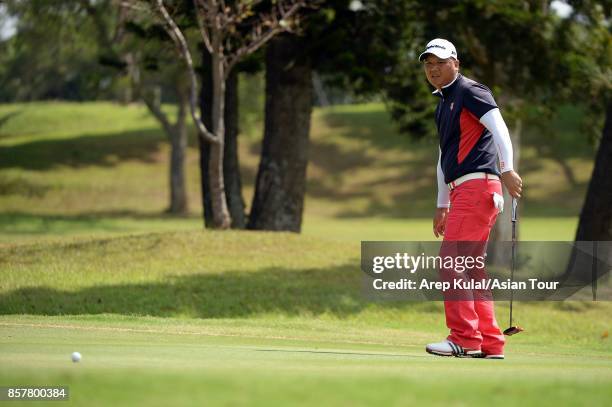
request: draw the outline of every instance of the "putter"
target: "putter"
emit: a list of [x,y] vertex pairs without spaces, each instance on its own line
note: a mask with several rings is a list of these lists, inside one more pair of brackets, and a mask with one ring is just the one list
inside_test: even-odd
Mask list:
[[[514,281],[515,257],[516,233],[517,211],[517,202],[516,198],[512,198],[512,210],[511,214],[512,230],[512,248],[511,271],[511,286]],[[503,331],[503,335],[511,336],[519,333],[525,330],[519,326],[513,326],[513,290],[511,290],[510,307],[510,317],[509,328]]]

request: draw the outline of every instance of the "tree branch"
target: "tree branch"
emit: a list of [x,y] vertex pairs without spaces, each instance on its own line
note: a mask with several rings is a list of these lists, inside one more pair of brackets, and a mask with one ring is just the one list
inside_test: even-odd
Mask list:
[[111,40],[111,44],[116,44],[120,43],[123,39],[125,32],[125,22],[128,17],[129,8],[126,4],[122,2],[118,2],[117,7],[119,7],[119,10],[117,18],[117,23],[115,27],[115,31]]
[[133,0],[124,0],[119,2],[120,6],[133,10],[140,12],[150,12],[150,8],[146,5],[142,4],[142,6],[139,1]]
[[[228,59],[228,65],[225,74],[228,75],[235,64],[245,55],[251,54],[257,50],[277,34],[284,31],[290,31],[290,28],[281,22],[295,15],[299,9],[305,6],[305,2],[301,0],[294,2],[286,11],[282,5],[282,1],[277,2],[277,11],[280,20],[273,11],[268,20],[264,19],[252,29],[253,40],[237,49],[233,56]],[[271,26],[262,34],[261,26],[266,24]]]
[[206,128],[196,107],[197,101],[197,94],[198,84],[193,62],[185,37],[180,29],[169,14],[163,3],[163,0],[157,0],[157,8],[166,23],[166,31],[176,44],[187,66],[190,80],[190,106],[191,114],[197,129],[200,136],[210,143],[218,144],[220,140],[216,137]]
[[148,95],[141,94],[141,97],[147,107],[153,115],[163,127],[165,131],[164,132],[167,137],[170,142],[171,140],[170,138],[172,133],[172,126],[165,113],[162,111],[160,106]]
[[[212,52],[212,47],[210,39],[210,35],[206,29],[204,22],[200,14],[202,14],[202,16],[206,16],[206,10],[204,4],[202,4],[202,0],[194,0],[194,6],[196,10],[196,18],[200,32],[201,36],[206,47],[211,54]],[[200,9],[202,12],[200,13]]]

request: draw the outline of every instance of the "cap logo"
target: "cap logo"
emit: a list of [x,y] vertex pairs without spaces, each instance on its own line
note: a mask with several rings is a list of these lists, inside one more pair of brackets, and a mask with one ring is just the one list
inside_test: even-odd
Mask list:
[[[433,45],[428,45],[426,48],[426,50],[428,50],[432,48],[439,48],[445,50],[447,50],[446,47],[443,46],[438,44],[431,44]],[[456,55],[456,51],[452,50],[451,51],[451,55]]]
[[430,41],[426,44],[425,49],[419,56],[419,61],[424,61],[426,54],[430,53],[444,59],[451,58],[458,59],[458,54],[453,44],[447,40],[438,38],[437,38]]

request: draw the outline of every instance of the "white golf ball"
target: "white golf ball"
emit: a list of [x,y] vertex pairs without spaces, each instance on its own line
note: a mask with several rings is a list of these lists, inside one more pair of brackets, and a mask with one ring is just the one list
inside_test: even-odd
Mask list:
[[73,352],[71,356],[72,361],[75,363],[79,362],[81,359],[81,354],[78,352]]

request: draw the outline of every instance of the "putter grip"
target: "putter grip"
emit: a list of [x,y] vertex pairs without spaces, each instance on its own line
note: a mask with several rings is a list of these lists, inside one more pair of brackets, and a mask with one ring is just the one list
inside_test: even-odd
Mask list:
[[516,198],[513,198],[512,201],[511,222],[516,222],[517,218],[517,208],[518,202]]

